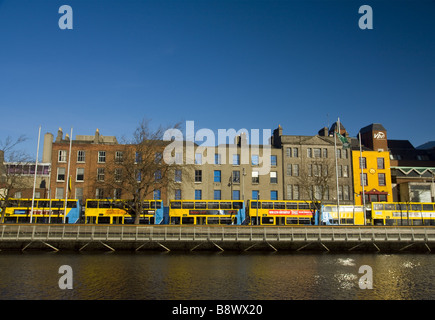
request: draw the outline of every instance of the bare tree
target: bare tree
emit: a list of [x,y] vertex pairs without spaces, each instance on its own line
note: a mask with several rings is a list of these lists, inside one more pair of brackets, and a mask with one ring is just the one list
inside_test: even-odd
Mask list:
[[[115,194],[122,195],[121,198],[130,200],[126,204],[135,218],[134,224],[139,224],[142,209],[143,200],[153,198],[158,194],[162,197],[166,195],[169,189],[173,187],[174,183],[175,170],[181,169],[181,164],[176,164],[166,163],[163,158],[164,149],[170,143],[162,139],[164,134],[167,129],[160,126],[156,129],[150,128],[150,120],[145,119],[140,122],[131,139],[123,139],[114,158],[107,163],[107,167],[108,173],[103,184],[106,189],[110,189]],[[179,125],[174,126],[176,129]]]
[[15,148],[28,139],[23,135],[22,135],[15,140],[9,136],[3,141],[0,141],[0,201],[1,215],[0,222],[4,221],[6,211],[6,207],[10,206],[11,200],[11,196],[16,192],[21,191],[29,187],[28,181],[23,176],[22,167],[31,164],[29,156],[24,152]]
[[308,199],[310,201],[314,204],[316,210],[320,210],[323,201],[328,199],[330,196],[330,192],[335,189],[334,182],[335,184],[335,165],[333,159],[327,158],[319,158],[309,162],[302,166],[297,181],[303,193],[302,198]]

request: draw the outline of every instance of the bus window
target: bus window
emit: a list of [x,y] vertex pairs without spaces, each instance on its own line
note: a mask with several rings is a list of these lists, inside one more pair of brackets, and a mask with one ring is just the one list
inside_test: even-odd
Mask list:
[[64,201],[58,200],[52,202],[52,207],[57,208],[64,208]]
[[286,223],[289,225],[290,224],[298,224],[298,218],[293,218],[287,217],[286,219]]
[[422,204],[411,204],[411,210],[416,211],[421,211],[422,206],[420,205]]
[[195,209],[206,209],[206,202],[196,202],[195,205]]
[[221,202],[220,205],[220,209],[232,209],[232,205],[231,202]]
[[287,202],[286,205],[286,209],[297,209],[297,203],[291,202]]
[[243,202],[233,202],[233,209],[239,209],[243,208]]
[[273,202],[264,202],[261,204],[262,208],[263,209],[273,209]]
[[111,206],[111,205],[110,201],[100,201],[99,204],[99,208],[110,208]]
[[228,217],[223,217],[221,218],[220,219],[220,224],[231,225],[232,223],[232,219]]
[[423,204],[423,211],[433,211],[433,204]]
[[31,201],[27,200],[21,200],[20,203],[20,207],[31,207]]
[[207,217],[207,224],[219,224],[219,218],[217,217]]
[[404,203],[400,204],[401,203],[397,204],[397,210],[406,211],[408,210],[408,208],[407,204],[402,204]]
[[110,224],[110,217],[98,217],[98,224]]
[[262,221],[261,219],[262,224],[267,224],[271,225],[274,224],[274,218],[272,217],[262,217]]
[[181,209],[181,201],[172,201],[171,204],[171,208],[174,209]]
[[149,202],[145,200],[142,204],[142,208],[145,209],[149,209],[150,207],[150,203]]
[[71,200],[72,201],[67,201],[67,208],[77,208],[77,201]]
[[196,218],[192,217],[182,217],[182,224],[194,224],[194,219]]
[[112,208],[123,209],[124,207],[124,205],[122,201],[116,201],[112,203]]
[[324,206],[323,208],[323,212],[332,212],[332,207],[330,206]]
[[[88,208],[97,208],[98,206],[98,202],[96,201],[87,201],[86,206]],[[52,205],[53,207],[53,204]]]
[[194,209],[194,203],[192,202],[182,202],[182,208],[185,209]]
[[310,218],[299,218],[299,224],[302,224],[307,225],[311,224],[311,222]]
[[253,201],[249,203],[251,204],[250,205],[252,209],[256,209],[257,207],[257,201]]
[[219,209],[219,203],[217,202],[208,202],[208,209]]
[[285,209],[285,202],[275,202],[274,205],[274,209]]
[[389,203],[387,203],[383,206],[385,206],[385,210],[391,211],[395,211],[396,209],[396,208],[395,204]]
[[380,203],[373,203],[373,209],[376,210],[384,210],[384,205]]
[[310,203],[299,203],[299,209],[310,209]]
[[40,200],[36,203],[35,201],[35,207],[42,208],[49,208],[49,201]]

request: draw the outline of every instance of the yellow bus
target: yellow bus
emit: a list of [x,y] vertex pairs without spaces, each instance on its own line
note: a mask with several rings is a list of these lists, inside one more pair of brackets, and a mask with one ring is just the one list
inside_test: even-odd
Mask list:
[[242,225],[245,221],[245,209],[243,201],[231,200],[171,200],[169,208],[169,224],[193,225],[191,224],[200,225]]
[[424,203],[412,202],[408,203],[402,202],[373,202],[371,216],[373,225],[411,225],[415,226],[424,225],[435,225],[435,214],[434,203]]
[[[34,199],[32,218],[32,223],[63,223],[63,222],[71,224],[79,222],[81,211],[81,207],[79,201],[76,199],[68,199],[67,201],[66,216],[64,220],[65,206],[65,199]],[[9,204],[6,208],[3,223],[29,223],[32,209],[32,199],[27,199],[16,198],[7,200]]]
[[339,205],[339,212],[337,209],[337,205],[322,205],[321,215],[320,220],[320,225],[365,225],[364,218],[364,213],[363,206],[343,205]]
[[252,225],[311,225],[316,224],[316,209],[314,205],[311,201],[297,201],[293,200],[291,201],[269,200],[248,200],[247,207],[249,222]]
[[[131,200],[113,199],[89,199],[86,201],[85,214],[85,224],[134,224],[135,216],[131,209],[132,204]],[[163,204],[161,200],[143,200],[142,210],[139,222],[141,224],[161,224],[163,221]]]

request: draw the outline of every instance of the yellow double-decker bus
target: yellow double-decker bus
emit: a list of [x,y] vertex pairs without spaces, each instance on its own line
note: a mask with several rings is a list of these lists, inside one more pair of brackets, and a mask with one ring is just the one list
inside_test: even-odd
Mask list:
[[8,200],[8,204],[5,211],[4,217],[4,221],[0,221],[4,223],[30,223],[30,217],[32,217],[32,223],[68,223],[70,224],[79,222],[81,211],[81,207],[79,201],[76,199],[71,199],[67,200],[66,211],[66,216],[65,213],[65,199],[33,199],[33,213],[32,210],[32,199],[13,198]]
[[171,200],[169,208],[169,224],[193,225],[191,224],[200,225],[240,225],[245,223],[245,209],[243,201],[231,200]]
[[[111,199],[89,199],[86,201],[85,214],[85,223],[90,224],[134,224],[135,216],[131,209],[132,205],[131,200]],[[163,204],[161,200],[144,200],[142,206],[139,223],[142,224],[161,224],[163,221]]]
[[248,200],[247,206],[249,221],[251,225],[312,225],[316,224],[316,209],[314,204],[310,201],[296,201],[294,200],[290,201],[268,200]]
[[434,203],[421,203],[413,202],[409,203],[399,202],[373,202],[371,205],[371,216],[373,225],[411,225],[416,226],[427,225],[435,225],[435,214]]

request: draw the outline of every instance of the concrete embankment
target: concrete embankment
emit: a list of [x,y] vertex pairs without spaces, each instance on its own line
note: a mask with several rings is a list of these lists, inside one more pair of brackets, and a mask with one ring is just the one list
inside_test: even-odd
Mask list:
[[178,226],[166,225],[162,226],[134,225],[34,225],[28,224],[16,225],[0,224],[0,251],[32,251],[36,250],[73,251],[81,252],[101,250],[112,251],[144,251],[149,250],[172,251],[198,251],[202,250],[225,251],[267,251],[304,252],[308,251],[329,252],[362,252],[433,252],[435,248],[435,227],[379,227],[367,226],[361,227],[327,226],[299,226],[287,227],[239,226]]

